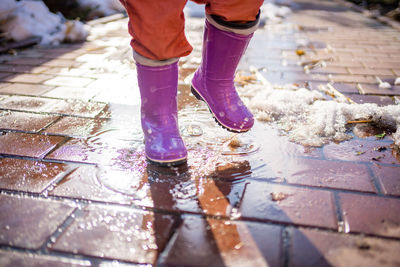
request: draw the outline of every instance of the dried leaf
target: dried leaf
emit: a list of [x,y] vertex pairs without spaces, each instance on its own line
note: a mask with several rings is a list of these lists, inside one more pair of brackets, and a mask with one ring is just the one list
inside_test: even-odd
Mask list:
[[272,192],[270,193],[272,201],[281,201],[285,199],[290,195],[288,194],[286,194],[282,192],[276,193],[277,192]]
[[376,80],[378,81],[379,85],[378,85],[380,89],[391,89],[392,86],[387,82],[383,82],[380,78],[376,76]]
[[296,52],[296,53],[298,56],[302,56],[306,54],[306,52],[305,51],[301,49],[297,49]]
[[244,86],[248,84],[254,84],[257,80],[257,79],[256,75],[252,74],[253,75],[243,75],[239,73],[238,72],[235,78],[235,82],[242,86]]
[[375,135],[376,138],[378,139],[382,139],[386,136],[386,132],[383,132],[383,133]]

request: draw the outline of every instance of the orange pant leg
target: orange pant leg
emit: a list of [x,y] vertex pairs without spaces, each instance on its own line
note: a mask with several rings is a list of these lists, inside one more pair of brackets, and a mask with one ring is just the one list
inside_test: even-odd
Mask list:
[[[127,11],[129,18],[129,32],[132,37],[131,45],[135,52],[144,57],[154,60],[163,60],[185,56],[189,54],[193,50],[186,38],[184,32],[184,19],[183,8],[188,0],[121,0]],[[254,21],[264,0],[194,0],[192,1],[206,5],[206,12],[211,15],[216,15],[227,21]]]
[[206,4],[206,10],[207,14],[212,15],[216,15],[222,18],[223,20],[231,22],[236,21],[240,21],[244,22],[249,21],[255,21],[260,8],[264,1],[262,0],[193,0],[194,2],[199,3]]
[[184,19],[183,8],[188,0],[121,0],[127,11],[129,18],[129,32],[132,37],[131,45],[135,52],[144,57],[154,60],[163,60],[185,56],[191,53],[192,49],[185,36],[184,31]]

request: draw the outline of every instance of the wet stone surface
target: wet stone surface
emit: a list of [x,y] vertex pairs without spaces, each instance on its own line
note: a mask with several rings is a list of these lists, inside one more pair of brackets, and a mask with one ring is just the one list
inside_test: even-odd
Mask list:
[[69,204],[46,200],[32,199],[28,197],[14,196],[0,195],[0,243],[4,245],[14,246],[33,249],[39,249],[64,221],[71,213],[75,209]]
[[344,223],[348,225],[349,232],[357,232],[366,233],[383,236],[400,238],[400,199],[389,199],[372,196],[360,196],[343,193],[339,196],[343,212]]
[[0,93],[5,94],[10,94],[31,95],[41,95],[48,91],[52,89],[54,87],[43,85],[38,85],[26,84],[18,83],[14,83],[0,89]]
[[77,254],[89,255],[103,258],[116,259],[139,263],[148,263],[153,264],[156,262],[158,253],[163,250],[170,235],[174,221],[174,216],[157,214],[149,212],[135,211],[131,209],[91,205],[82,212],[81,216],[77,217],[73,224],[69,226],[57,240],[51,249],[70,252]]
[[106,122],[102,120],[96,120],[84,118],[74,117],[64,117],[43,131],[44,133],[58,135],[63,135],[73,137],[87,137],[94,134],[98,133],[101,129],[102,125],[106,124]]
[[351,262],[351,264],[362,266],[395,266],[400,263],[397,252],[400,248],[399,242],[359,236],[357,237],[334,233],[320,232],[315,230],[299,229],[293,229],[291,234],[292,244],[289,253],[290,257],[289,266],[344,266]]
[[191,265],[204,266],[241,266],[245,265],[254,266],[283,266],[282,257],[282,248],[281,233],[282,229],[280,227],[250,222],[239,222],[201,218],[188,216],[178,230],[172,244],[160,259],[161,266],[187,266]]
[[325,187],[352,190],[364,192],[374,192],[376,191],[372,182],[369,170],[365,165],[351,163],[309,159],[299,159],[293,163],[287,166],[288,172],[286,179],[288,183],[314,186],[321,187]]
[[67,165],[63,164],[34,161],[10,158],[0,158],[0,188],[3,189],[39,193],[41,192],[54,181],[61,177],[69,168]]
[[337,228],[335,209],[333,196],[330,192],[326,191],[305,189],[253,181],[247,185],[240,209],[241,217],[245,219],[255,220],[280,222],[298,225],[309,225],[335,229]]
[[[318,119],[318,128],[304,129],[303,136],[308,137],[311,130],[318,130],[318,137],[324,136],[346,119],[346,114],[327,107],[334,101],[341,101],[340,92],[357,103],[375,103],[381,107],[398,104],[399,86],[393,84],[399,73],[399,32],[336,2],[297,0],[287,3],[293,13],[262,20],[240,64],[235,84],[246,103],[259,118],[250,132],[239,134],[229,133],[215,123],[207,107],[190,93],[192,75],[201,62],[204,18],[187,17],[185,31],[194,51],[179,61],[178,111],[180,131],[188,151],[188,164],[169,168],[155,166],[146,162],[140,116],[140,94],[126,26],[127,18],[93,26],[88,42],[19,50],[17,55],[6,54],[0,55],[0,140],[0,265],[81,266],[235,266],[399,266],[399,254],[399,153],[393,145],[393,126],[379,128],[380,122],[348,122],[343,126],[352,139],[338,144],[332,142],[319,147],[304,146],[290,141],[302,142],[292,136],[295,124],[318,112],[288,107],[291,95],[267,105],[259,97],[260,105],[255,107],[248,84],[254,83],[263,91],[283,92],[290,86],[292,94],[301,87],[321,92],[328,84],[339,92],[322,93],[323,102],[330,113]],[[262,122],[262,118],[271,117],[266,108],[278,103],[285,103],[275,119],[285,112],[296,112],[295,116],[285,120]],[[380,88],[378,78],[391,84],[391,89]],[[368,121],[369,114],[355,117]],[[275,10],[269,7],[262,14]]]
[[2,135],[0,135],[0,153],[3,154],[19,156],[24,156],[38,158],[44,157],[47,153],[51,151],[56,145],[64,140],[64,137],[60,137],[41,135],[37,135],[21,133],[5,133]]
[[20,112],[4,111],[0,113],[0,130],[13,130],[33,132],[37,132],[44,128],[59,118],[56,116],[52,116],[37,114],[28,113]]
[[25,267],[35,266],[52,267],[57,267],[78,266],[76,267],[85,266],[91,266],[91,263],[88,261],[66,258],[58,257],[43,255],[39,255],[28,253],[24,253],[12,251],[6,251],[0,250],[0,265],[6,267],[18,266]]
[[[94,166],[81,166],[75,170],[57,184],[48,194],[52,196],[67,197],[82,199],[84,200],[103,201],[111,203],[113,202],[117,203],[126,204],[132,203],[130,197],[111,190],[101,184],[102,179],[98,174],[98,168]],[[114,175],[109,177],[109,180],[113,180],[118,183],[118,176],[114,174]]]
[[373,171],[378,179],[382,188],[383,192],[388,195],[400,196],[400,167],[392,167],[375,165],[374,167],[373,165]]
[[324,147],[324,153],[327,158],[330,159],[359,162],[364,162],[394,164],[399,164],[398,156],[390,147],[391,143],[389,143],[378,141],[374,141],[370,142],[361,140],[352,140],[337,144],[329,144]]

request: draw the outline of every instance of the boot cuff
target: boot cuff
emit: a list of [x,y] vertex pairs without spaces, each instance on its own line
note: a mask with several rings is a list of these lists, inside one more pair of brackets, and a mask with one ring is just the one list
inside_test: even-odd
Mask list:
[[206,18],[210,24],[221,30],[238,34],[247,35],[251,34],[255,32],[259,25],[260,11],[257,15],[256,20],[245,23],[231,22],[223,20],[218,16],[208,14],[207,13]]
[[142,65],[147,66],[153,67],[164,66],[172,64],[178,61],[180,59],[178,58],[174,58],[163,60],[155,60],[147,58],[139,54],[135,51],[133,51],[133,57],[135,61],[136,62]]

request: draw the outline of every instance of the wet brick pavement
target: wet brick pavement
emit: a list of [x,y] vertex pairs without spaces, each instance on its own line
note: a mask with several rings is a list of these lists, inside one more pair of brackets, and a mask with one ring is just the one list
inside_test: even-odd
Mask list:
[[[0,55],[0,266],[325,266],[400,266],[400,157],[392,145],[390,134],[379,140],[374,136],[382,131],[362,125],[367,131],[355,132],[353,139],[339,144],[331,143],[319,148],[311,148],[292,143],[274,127],[257,123],[251,132],[240,137],[245,146],[243,154],[237,153],[228,144],[237,137],[218,128],[204,106],[198,103],[189,92],[190,76],[200,63],[203,18],[187,18],[187,36],[194,48],[193,54],[180,60],[179,103],[180,127],[189,152],[188,165],[171,169],[148,165],[144,158],[139,111],[139,95],[126,27],[126,19],[94,26],[88,41],[82,44],[71,44],[53,48],[33,48],[19,51],[17,55]],[[400,74],[400,32],[334,1],[295,0],[291,5],[293,12],[280,23],[265,26],[257,31],[240,66],[243,71],[257,68],[262,77],[275,84],[295,83],[312,89],[329,82],[339,91],[357,103],[375,103],[381,106],[399,104],[400,86],[380,89],[375,76],[392,84]],[[303,67],[322,63],[322,67],[308,69]]]

